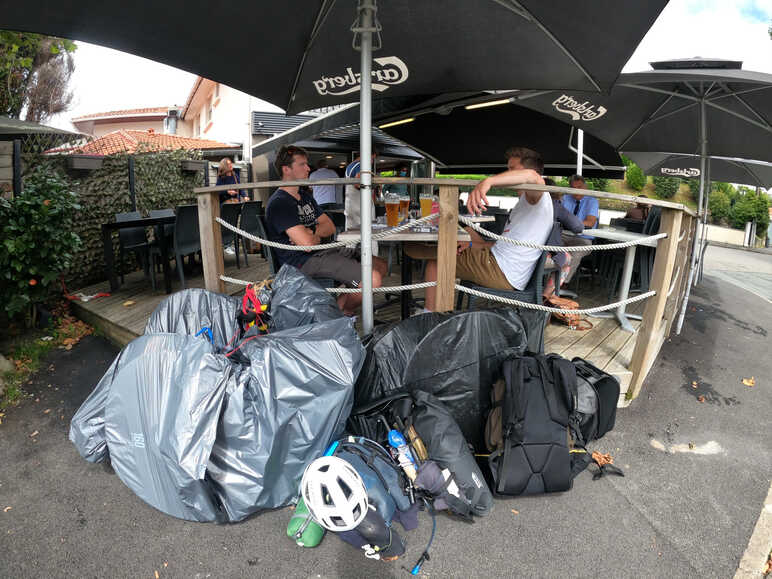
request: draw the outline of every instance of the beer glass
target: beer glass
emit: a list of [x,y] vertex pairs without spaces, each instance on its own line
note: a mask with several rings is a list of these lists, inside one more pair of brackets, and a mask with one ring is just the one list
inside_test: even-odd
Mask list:
[[434,197],[431,193],[421,193],[419,200],[420,202],[421,216],[425,217],[431,214]]
[[386,217],[387,226],[394,227],[399,225],[399,219],[400,199],[398,195],[394,194],[388,194],[385,199]]

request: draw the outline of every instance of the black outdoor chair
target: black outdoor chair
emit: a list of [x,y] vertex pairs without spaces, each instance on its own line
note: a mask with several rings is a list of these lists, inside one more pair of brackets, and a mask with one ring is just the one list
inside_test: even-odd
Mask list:
[[182,289],[186,289],[183,267],[183,256],[193,254],[201,250],[198,212],[198,205],[183,205],[176,208],[176,217],[174,229],[174,250],[176,263],[176,267],[181,283]]
[[[258,230],[259,224],[258,218],[262,211],[262,201],[249,201],[242,204],[240,224],[241,229],[255,236],[259,236]],[[248,253],[246,239],[241,240],[243,250],[245,265],[248,266]]]
[[[278,272],[281,266],[278,256],[274,249],[264,244],[263,249],[265,258],[268,263],[271,276],[275,276]],[[265,215],[258,215],[258,224],[259,232],[256,234],[263,239],[268,239],[266,219]],[[314,277],[313,280],[324,288],[336,287],[337,283],[334,279],[323,277]]]
[[[127,252],[133,252],[144,271],[146,276],[150,274],[150,251],[150,245],[147,239],[145,227],[133,227],[118,230],[119,236],[119,263],[121,283],[124,283],[124,257]],[[129,221],[143,218],[138,210],[132,212],[114,214],[116,222]]]
[[[161,253],[159,244],[160,240],[156,240],[150,247],[151,284],[154,291],[156,288],[156,266],[159,265],[156,258],[160,259]],[[167,243],[167,248],[173,247],[174,239],[174,224],[164,224],[162,231]],[[175,217],[174,209],[168,208],[166,209],[149,210],[149,214],[151,218],[162,217]],[[157,233],[161,228],[156,228]]]
[[[462,280],[461,285],[479,291],[495,295],[496,296],[525,302],[535,304],[541,304],[543,299],[543,286],[544,266],[547,256],[547,252],[543,251],[537,261],[531,277],[526,287],[522,290],[499,290],[477,285],[471,282]],[[468,295],[468,300],[467,309],[473,309],[474,302],[478,299],[476,296],[459,292],[457,297],[456,310],[462,309],[464,295]]]
[[[222,220],[231,225],[237,227],[242,210],[242,203],[225,203],[220,206],[220,216]],[[239,247],[243,241],[241,236],[221,225],[221,232],[223,249],[233,243],[234,247],[237,267],[240,269],[239,252]]]

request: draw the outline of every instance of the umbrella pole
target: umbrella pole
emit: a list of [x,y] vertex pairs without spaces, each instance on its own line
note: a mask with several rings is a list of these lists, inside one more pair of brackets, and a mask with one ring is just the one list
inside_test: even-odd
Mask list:
[[582,175],[583,167],[583,139],[584,133],[582,129],[578,129],[577,134],[577,149],[576,172],[577,175]]
[[705,193],[703,222],[697,268],[696,278],[694,282],[695,286],[702,282],[704,270],[704,248],[706,243],[707,233],[707,218],[709,207],[709,200],[711,192],[711,164],[709,158],[706,163],[707,172],[706,181],[707,184]]
[[[698,209],[697,222],[700,219],[706,182],[707,137],[706,111],[704,97],[700,102],[700,145],[701,149],[700,162],[700,189],[698,201]],[[696,236],[692,245],[692,252],[688,277],[688,282],[686,286],[686,293],[683,299],[676,329],[676,334],[680,334],[682,327],[693,281],[698,248],[701,244],[699,239]]]
[[372,49],[372,35],[374,19],[374,0],[362,0],[358,8],[360,14],[359,25],[361,29],[361,79],[360,102],[360,157],[361,169],[360,173],[361,229],[361,254],[362,326],[364,334],[371,333],[374,325],[372,281],[372,244],[371,240],[372,230],[372,161],[371,154],[372,104],[371,81]]

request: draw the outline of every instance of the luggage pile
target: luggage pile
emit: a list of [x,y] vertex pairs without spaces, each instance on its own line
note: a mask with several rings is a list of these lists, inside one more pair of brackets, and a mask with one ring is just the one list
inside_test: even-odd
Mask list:
[[392,560],[405,553],[405,541],[392,523],[399,522],[406,532],[417,527],[419,511],[427,511],[433,519],[432,537],[413,573],[428,559],[438,510],[469,523],[490,513],[496,496],[514,496],[567,491],[591,460],[586,445],[613,429],[619,388],[617,380],[584,360],[540,354],[545,318],[541,313],[499,309],[423,315],[376,329],[363,346],[350,319],[342,317],[332,296],[293,267],[284,266],[270,285],[247,288],[243,300],[199,290],[188,290],[166,298],[152,316],[143,335],[126,346],[73,419],[69,436],[85,459],[95,463],[109,459],[118,475],[142,500],[171,515],[195,521],[236,522],[260,510],[298,503],[286,533],[300,545],[313,548],[328,530],[374,559]]

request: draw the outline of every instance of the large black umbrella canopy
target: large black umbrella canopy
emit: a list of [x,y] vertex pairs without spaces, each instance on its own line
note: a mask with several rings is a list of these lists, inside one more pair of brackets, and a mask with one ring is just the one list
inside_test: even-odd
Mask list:
[[727,68],[686,68],[700,66],[700,60],[681,61],[684,68],[677,68],[678,61],[652,64],[659,67],[666,63],[669,68],[621,75],[610,94],[598,94],[570,90],[522,94],[515,99],[522,105],[566,121],[607,142],[619,150],[646,152],[666,152],[689,154],[702,154],[700,134],[701,110],[704,101],[706,146],[705,155],[740,158],[772,162],[772,74]]
[[[709,175],[711,180],[768,188],[772,187],[772,163],[756,162],[737,158],[709,157]],[[656,176],[677,177],[687,179],[699,179],[701,173],[699,156],[663,153],[625,152],[624,154],[639,166],[645,174]]]
[[[17,0],[0,0],[1,25],[3,29],[30,31],[86,41],[142,56],[221,82],[286,109],[288,113],[355,101],[359,99],[359,54],[352,49],[351,25],[357,14],[356,0],[307,0],[297,3],[256,0],[239,4],[194,0],[107,2],[103,0],[39,0],[33,8]],[[540,89],[569,88],[593,91],[608,89],[668,0],[597,0],[592,3],[533,0],[389,0],[376,3],[379,28],[374,44],[372,76],[374,97],[489,89],[531,88]]]
[[[413,117],[412,122],[382,128],[385,132],[430,155],[441,163],[441,173],[465,172],[495,173],[506,170],[505,150],[513,146],[525,146],[541,153],[546,165],[545,175],[570,175],[576,172],[576,154],[568,145],[575,145],[574,129],[567,123],[511,103],[502,103],[482,108],[469,108],[458,106],[449,110],[445,107]],[[584,175],[590,177],[621,178],[623,171],[621,159],[613,147],[592,136],[585,136],[583,151],[586,157]]]
[[[574,128],[565,122],[505,101],[512,91],[500,94],[472,93],[391,98],[378,101],[373,108],[373,122],[382,131],[420,152],[435,163],[441,173],[467,172],[489,174],[506,170],[505,150],[513,146],[526,146],[541,153],[546,163],[545,175],[570,175],[576,172],[576,152],[568,147],[576,141]],[[338,134],[343,126],[348,132],[358,132],[359,105],[351,105],[310,121],[254,146],[252,156],[267,154],[286,144],[304,145],[308,140],[315,142]],[[584,142],[585,166],[584,175],[590,177],[622,178],[624,169],[620,157],[611,146],[592,136],[586,136]],[[497,104],[480,108],[468,108],[491,103]]]

